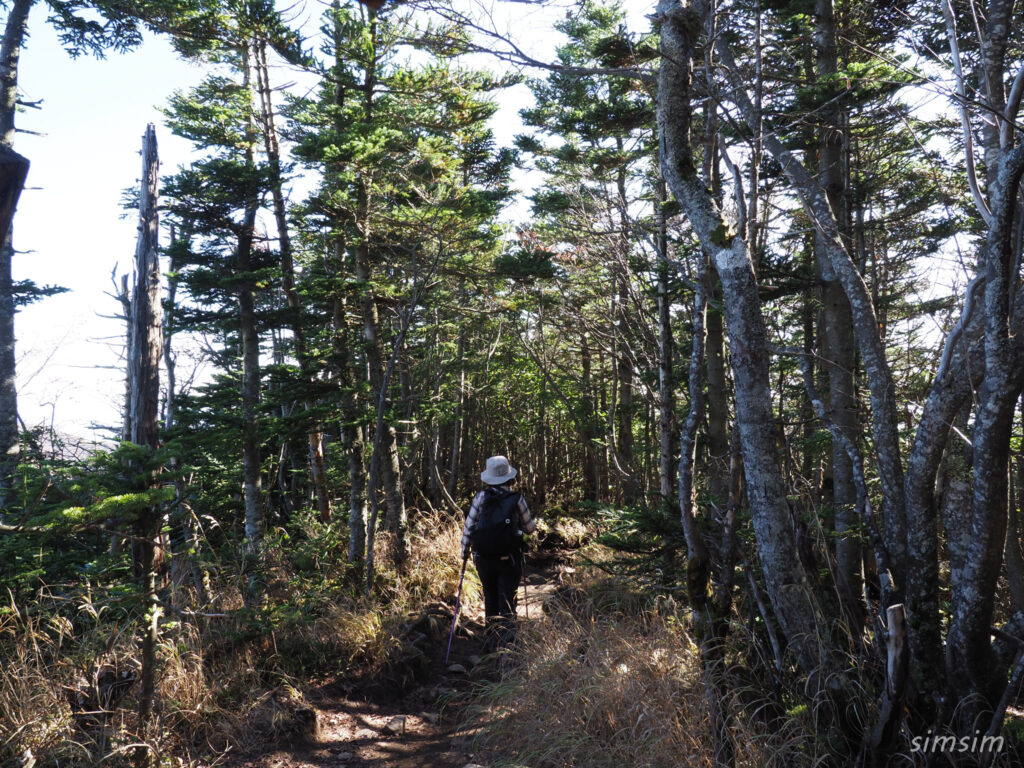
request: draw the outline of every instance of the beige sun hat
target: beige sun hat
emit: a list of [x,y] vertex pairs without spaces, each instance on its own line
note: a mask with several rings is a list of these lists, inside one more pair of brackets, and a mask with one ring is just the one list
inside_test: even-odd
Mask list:
[[491,485],[501,485],[515,478],[519,471],[510,465],[507,457],[500,456],[493,456],[487,459],[485,471],[481,473],[481,480],[485,483]]

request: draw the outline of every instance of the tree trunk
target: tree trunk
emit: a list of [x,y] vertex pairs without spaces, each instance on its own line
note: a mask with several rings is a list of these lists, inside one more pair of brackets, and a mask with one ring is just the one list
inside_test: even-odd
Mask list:
[[[854,369],[856,364],[852,314],[846,295],[833,270],[823,240],[818,235],[815,239],[816,260],[823,285],[822,298],[826,346],[824,354],[828,376],[831,419],[838,429],[849,438],[854,439],[859,431],[855,393]],[[832,439],[832,502],[835,516],[836,548],[836,566],[839,592],[855,633],[862,624],[865,613],[860,601],[862,577],[860,540],[855,533],[859,526],[852,463],[841,441]],[[819,110],[819,179],[844,239],[843,224],[846,220],[846,194],[842,152],[844,148],[841,111],[830,90],[825,93],[826,104]],[[838,70],[837,33],[832,0],[815,0],[815,39],[817,63],[816,77],[821,84],[832,82]]]
[[[697,431],[702,420],[705,406],[704,384],[707,299],[710,267],[702,263],[694,297],[692,341],[688,383],[690,409],[681,429],[678,484],[681,519],[687,546],[686,586],[688,600],[694,612],[694,630],[699,645],[706,693],[710,714],[716,767],[728,768],[734,764],[734,752],[729,731],[729,716],[721,683],[724,672],[725,649],[722,641],[725,633],[719,634],[720,621],[716,611],[718,604],[712,600],[710,552],[700,525],[695,492],[695,482]],[[722,529],[723,544],[728,541],[729,552],[722,550],[717,554],[726,556],[721,563],[725,568],[731,562],[734,543],[731,526]],[[720,592],[716,596],[726,607],[732,604]]]
[[[369,283],[370,277],[369,249],[364,242],[356,246],[356,275],[362,286],[361,308],[363,320],[363,332],[368,360],[371,386],[375,401],[379,400],[385,412],[390,406],[390,398],[385,390],[385,366],[376,301]],[[379,441],[381,454],[379,483],[385,494],[387,514],[386,521],[388,529],[396,533],[404,529],[407,520],[401,485],[401,475],[395,429],[388,413],[378,422],[381,430]],[[399,538],[396,542],[396,554],[404,550],[404,541]],[[370,477],[371,487],[376,483],[377,479]],[[371,511],[375,500],[370,498]]]
[[[629,251],[628,236],[630,226],[627,215],[628,207],[625,185],[625,168],[619,168],[616,180],[621,231],[617,270],[618,293],[615,300],[616,312],[614,319],[616,330],[616,378],[618,385],[618,395],[616,413],[618,439],[616,443],[617,456],[620,468],[625,474],[622,481],[624,503],[628,506],[635,504],[638,498],[639,486],[634,458],[633,422],[634,418],[634,381],[632,355],[629,335],[630,272],[628,260]],[[618,139],[619,150],[622,150],[622,140]]]
[[[176,591],[190,578],[197,597],[198,605],[206,605],[209,600],[209,575],[196,561],[193,555],[198,546],[197,519],[191,506],[186,501],[187,487],[184,479],[176,476],[175,483],[177,502],[172,515],[170,540],[172,556],[170,568],[172,589]],[[166,378],[163,421],[164,431],[170,430],[176,424],[176,357],[173,347],[173,337],[177,330],[175,313],[180,264],[178,256],[180,249],[188,250],[192,235],[188,228],[181,233],[172,225],[170,235],[169,259],[167,277],[167,293],[164,301],[163,332],[163,361]],[[171,467],[177,467],[177,459],[171,459]]]
[[[163,313],[160,295],[160,267],[158,253],[158,160],[155,127],[150,123],[143,138],[143,168],[140,198],[140,225],[135,260],[135,284],[131,303],[129,376],[130,388],[129,407],[130,441],[154,451],[159,441],[160,364],[163,351],[162,328]],[[156,649],[160,608],[156,591],[155,551],[162,518],[160,507],[154,506],[139,511],[135,522],[132,551],[135,568],[143,583],[146,595],[148,625],[142,641],[141,693],[139,703],[140,719],[145,726],[152,716],[155,679]],[[135,470],[148,476],[150,471],[136,466]],[[153,480],[146,480],[143,490],[150,488]]]
[[466,327],[464,318],[461,314],[458,319],[458,336],[456,358],[458,370],[458,389],[456,393],[454,414],[451,430],[450,461],[447,491],[449,496],[455,497],[461,466],[462,433],[466,383],[465,356]]
[[[966,395],[948,404],[945,409],[933,418],[937,422],[946,412],[954,414],[946,421],[953,426],[937,434],[933,440],[945,435],[945,445],[939,445],[937,452],[941,461],[941,494],[938,505],[939,515],[943,527],[950,568],[950,583],[959,581],[962,577],[970,535],[973,458],[969,427],[971,406],[965,401],[971,390],[964,387],[967,391]],[[925,430],[919,426],[918,434],[926,434]],[[933,491],[930,501],[935,504]],[[930,487],[934,488],[934,476]],[[936,569],[935,580],[939,576]]]
[[[537,509],[543,509],[547,499],[548,452],[549,430],[547,422],[548,373],[545,366],[541,371],[541,381],[540,400],[537,413],[535,446],[536,458],[536,483],[531,497]],[[545,334],[543,300],[538,305],[537,329],[540,346],[542,356],[547,346],[547,342]]]
[[[359,410],[357,392],[366,375],[364,366],[357,365],[357,357],[353,351],[353,340],[346,315],[346,298],[339,284],[333,299],[333,318],[334,330],[333,345],[339,379],[341,406],[341,439],[344,452],[347,457],[349,480],[349,539],[348,558],[350,563],[363,564],[366,554],[367,479],[365,470],[363,429],[365,420]],[[335,67],[338,73],[335,86],[335,130],[340,135],[344,132],[343,113],[345,91],[341,74],[344,67],[342,31],[338,17],[339,1],[335,0],[332,5],[335,15],[334,35]],[[337,271],[336,279],[340,285],[350,266],[346,243],[340,235],[334,241],[335,267]]]
[[990,182],[990,208],[992,218],[983,252],[985,329],[984,334],[985,374],[980,387],[973,436],[974,480],[971,535],[961,580],[952,585],[953,619],[949,634],[951,669],[955,685],[962,696],[976,695],[981,706],[995,707],[1005,684],[1005,671],[995,669],[990,633],[995,603],[995,585],[1001,569],[1007,522],[1009,450],[1014,408],[1022,386],[1021,354],[1010,331],[1010,293],[1015,290],[1016,275],[1009,275],[1013,257],[1013,222],[1016,211],[1017,191],[1024,168],[1024,144],[1007,152],[1000,163],[998,176]]
[[[265,531],[265,521],[261,483],[258,409],[260,393],[260,349],[257,325],[251,261],[255,223],[259,202],[258,195],[254,187],[247,195],[242,223],[238,231],[235,269],[238,280],[238,321],[242,350],[242,375],[241,394],[243,426],[242,430],[243,488],[245,515],[245,534],[250,556],[256,556]],[[250,118],[247,128],[250,138],[246,145],[245,158],[247,167],[251,169],[255,166],[254,149],[255,129]],[[243,48],[244,79],[246,88],[251,88],[251,52],[248,45]]]
[[661,504],[667,509],[672,509],[679,500],[673,496],[674,421],[673,368],[673,336],[671,324],[671,299],[668,286],[669,278],[667,222],[665,211],[667,193],[664,180],[660,178],[656,183],[655,213],[658,226],[658,279],[659,383],[659,488]]
[[696,502],[695,478],[697,433],[702,420],[705,402],[703,372],[704,365],[705,323],[707,304],[707,268],[703,264],[696,280],[693,311],[692,340],[688,379],[689,411],[681,428],[678,479],[678,501],[687,549],[687,567],[686,576],[687,596],[694,612],[698,638],[705,638],[710,621],[709,604],[710,558],[699,521],[699,512]]
[[[399,331],[391,354],[382,375],[376,401],[374,438],[370,461],[369,483],[370,512],[367,532],[368,546],[366,564],[366,593],[370,592],[374,579],[374,553],[373,544],[378,512],[376,501],[382,462],[388,461],[388,455],[384,453],[383,444],[387,429],[385,418],[387,395],[412,318],[416,310],[421,285],[416,281],[407,307],[401,319]],[[394,538],[392,545],[392,559],[400,570],[405,566],[407,554],[407,524],[403,505],[402,516],[397,525],[393,523],[389,526]],[[397,452],[392,458],[396,465],[392,468],[393,476],[398,479]],[[390,489],[386,489],[390,501]]]
[[[815,229],[818,240],[849,302],[856,340],[862,359],[871,397],[872,426],[878,473],[882,488],[884,521],[882,532],[893,573],[885,575],[892,586],[889,603],[900,600],[905,587],[907,539],[903,468],[899,444],[895,386],[886,353],[883,329],[875,312],[875,306],[863,278],[843,241],[826,192],[776,134],[770,133],[763,136],[765,148],[781,167],[798,195]],[[760,128],[760,117],[749,97],[726,35],[718,35],[714,43],[721,67],[732,87],[730,95],[741,116],[751,130]]]
[[[1021,516],[1024,508],[1024,451],[1019,449],[1011,464],[1012,471],[1011,484],[1010,515],[1008,524],[1006,561],[1011,594],[1011,614],[1024,616],[1024,523]],[[1024,432],[1024,397],[1019,405],[1018,417],[1022,432]]]
[[[5,189],[3,210],[0,214],[2,234],[0,238],[0,508],[7,507],[7,496],[12,483],[12,474],[17,463],[20,449],[17,403],[15,342],[15,309],[13,291],[12,263],[14,254],[11,222],[15,203],[24,183],[27,161],[8,166],[9,158],[6,152],[4,158],[5,171],[2,185]],[[13,0],[8,11],[0,53],[0,146],[9,149],[13,146],[20,57],[27,30],[28,14],[35,0]]]
[[[385,364],[378,309],[372,281],[371,243],[372,233],[370,188],[365,178],[359,178],[357,194],[357,223],[359,239],[355,247],[356,277],[360,284],[364,339],[366,346],[373,400],[384,413],[377,420],[381,433],[374,438],[375,444],[379,444],[381,455],[377,460],[381,476],[370,473],[370,513],[371,519],[369,548],[373,547],[372,540],[374,513],[377,502],[373,489],[382,486],[385,495],[387,512],[386,521],[387,527],[394,535],[394,556],[397,563],[405,560],[407,517],[402,490],[401,472],[395,428],[390,413],[391,400],[385,388]],[[372,122],[375,107],[376,71],[372,64],[367,68],[363,84],[364,121]],[[370,45],[376,47],[377,41],[376,13],[370,10]]]
[[611,427],[603,434],[601,429],[606,423],[605,415],[609,413],[610,402],[613,398],[614,383],[613,366],[606,364],[603,346],[599,345],[596,348],[596,385],[597,397],[591,400],[592,413],[591,420],[591,443],[594,447],[598,463],[597,501],[607,501],[611,487],[610,474],[610,448],[613,444]]
[[725,505],[729,495],[730,457],[731,443],[729,435],[729,392],[725,361],[725,337],[723,316],[718,306],[708,305],[706,321],[707,335],[705,359],[707,382],[707,457],[708,489],[712,503],[721,508]]
[[[278,236],[283,291],[285,295],[299,369],[307,385],[311,387],[315,384],[315,374],[311,369],[305,333],[302,308],[294,284],[294,261],[283,191],[284,183],[270,87],[266,40],[256,44],[255,59],[258,88],[260,99],[262,130],[269,166],[273,207]],[[322,429],[318,420],[307,431],[308,458],[318,513],[322,521],[327,522],[331,516],[331,506],[326,481]],[[303,405],[307,413],[314,406],[307,397]]]
[[[442,493],[439,459],[441,435],[440,420],[438,413],[433,413],[430,418],[425,474],[427,481],[427,495],[431,504],[438,507],[441,503]],[[439,310],[435,308],[432,314],[433,325],[432,342],[433,365],[432,376],[433,381],[431,397],[434,403],[442,402],[441,398],[444,369],[444,357],[440,343],[441,329]]]
[[[1005,561],[1006,575],[1009,590],[1011,615],[1024,612],[1024,552],[1021,548],[1021,529],[1020,516],[1018,504],[1020,487],[1019,478],[1011,477],[1010,486],[1010,499],[1004,557]],[[1011,461],[1011,475],[1013,465]]]
[[158,162],[155,129],[150,123],[143,138],[143,169],[139,233],[135,262],[136,282],[132,296],[130,326],[132,355],[129,361],[130,398],[129,403],[130,440],[134,443],[153,448],[157,447],[159,422],[159,372],[163,350],[163,310],[159,294],[160,274],[158,254],[158,221],[157,204]]
[[[348,460],[349,478],[349,562],[362,563],[366,553],[366,521],[367,509],[366,488],[367,482],[364,460],[364,445],[362,433],[363,418],[357,405],[357,383],[355,357],[352,353],[352,342],[346,321],[344,300],[338,295],[334,300],[334,351],[339,374],[342,412],[341,435],[343,449]],[[344,265],[344,250],[340,242],[336,247],[338,265]]]
[[660,0],[658,9],[661,25],[658,124],[662,170],[671,190],[682,205],[703,247],[710,253],[721,278],[731,350],[738,427],[743,451],[746,483],[752,519],[768,594],[782,629],[805,672],[811,677],[811,690],[823,685],[832,665],[815,638],[826,635],[798,557],[774,433],[766,335],[752,262],[744,240],[729,229],[695,169],[690,148],[692,54],[694,39],[702,27],[702,19],[694,10],[681,7],[676,0]]
[[584,450],[583,473],[583,494],[585,501],[597,504],[600,500],[600,469],[595,442],[597,438],[595,426],[596,418],[592,392],[591,369],[591,358],[587,335],[585,332],[581,341],[581,368],[582,372],[580,413],[581,435]]
[[981,360],[969,362],[965,353],[958,351],[955,364],[935,381],[921,416],[907,463],[906,486],[908,533],[908,561],[907,614],[912,628],[909,634],[912,675],[920,695],[918,704],[924,722],[934,722],[938,703],[946,697],[945,661],[942,646],[943,622],[939,611],[938,512],[935,496],[935,480],[945,453],[941,506],[953,582],[960,580],[970,513],[970,457],[960,437],[950,434],[950,425],[958,424],[962,434],[967,428],[969,409],[967,402],[973,388],[966,371],[982,369]]

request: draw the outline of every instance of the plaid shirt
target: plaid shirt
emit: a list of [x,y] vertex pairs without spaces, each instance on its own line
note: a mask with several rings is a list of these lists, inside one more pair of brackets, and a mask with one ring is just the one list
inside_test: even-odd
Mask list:
[[[463,557],[468,556],[471,534],[485,497],[486,490],[481,490],[474,498],[467,516],[461,541]],[[524,497],[520,493],[518,505],[520,530],[529,534],[535,531],[535,525]],[[506,484],[492,487],[509,490]]]

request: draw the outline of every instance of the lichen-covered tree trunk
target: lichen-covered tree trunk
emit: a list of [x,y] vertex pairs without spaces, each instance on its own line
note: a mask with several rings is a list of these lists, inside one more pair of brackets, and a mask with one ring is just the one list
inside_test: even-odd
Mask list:
[[678,501],[673,494],[674,423],[673,368],[673,334],[671,324],[671,298],[669,294],[669,274],[667,220],[665,209],[667,194],[664,181],[660,179],[656,184],[656,218],[658,225],[658,289],[659,397],[659,488],[661,503],[670,510]]
[[1007,521],[1009,448],[1014,409],[1022,384],[1021,352],[1015,335],[1010,334],[1010,295],[1016,291],[1016,276],[1009,273],[1014,260],[1014,218],[1017,212],[1018,188],[1024,168],[1024,144],[1004,153],[995,179],[990,180],[989,207],[992,215],[983,252],[984,295],[984,375],[978,393],[978,402],[973,433],[973,512],[970,537],[960,581],[952,584],[953,619],[948,638],[951,679],[961,696],[975,696],[981,705],[996,706],[1006,681],[1006,672],[996,668],[990,630],[994,613],[996,584],[1001,568]]
[[738,429],[743,452],[747,492],[758,551],[769,597],[780,625],[803,670],[813,678],[812,687],[821,686],[829,670],[828,649],[821,646],[817,637],[826,635],[798,556],[775,437],[768,373],[768,348],[752,262],[744,239],[729,229],[695,168],[690,147],[692,59],[694,41],[702,26],[698,12],[681,6],[677,0],[660,0],[657,13],[661,23],[661,60],[658,85],[659,92],[658,123],[662,171],[675,197],[681,203],[693,228],[721,277],[731,355]]
[[[708,489],[712,502],[722,509],[727,505],[730,485],[730,478],[729,391],[725,358],[725,333],[723,315],[716,300],[708,307],[706,319],[707,334],[705,360],[707,384],[707,405],[706,409],[707,429],[707,473]],[[717,285],[713,297],[717,299],[721,293]]]
[[[973,466],[973,493],[970,532],[959,581],[952,583],[953,617],[947,641],[950,679],[960,697],[971,697],[967,705],[968,715],[997,705],[1007,680],[1006,670],[995,662],[990,629],[994,614],[996,583],[1001,570],[1007,522],[1009,448],[1014,408],[1022,386],[1020,335],[1011,331],[1011,298],[1017,291],[1018,247],[1015,224],[1020,215],[1019,187],[1024,167],[1024,150],[1013,128],[1019,113],[1019,84],[1013,85],[1014,101],[1008,104],[1005,84],[1009,35],[1015,4],[1010,0],[996,0],[986,4],[984,34],[979,37],[979,72],[986,113],[980,123],[988,189],[988,233],[981,252],[980,273],[984,280],[981,306],[984,319],[984,376],[978,388],[972,442]],[[998,120],[988,119],[991,114],[1002,117]]]
[[[853,328],[870,392],[872,429],[877,470],[884,500],[882,532],[892,573],[883,575],[883,593],[887,604],[899,601],[905,588],[905,577],[907,538],[903,467],[899,442],[895,384],[886,354],[885,343],[870,292],[841,236],[839,226],[825,190],[776,134],[763,134],[764,148],[778,163],[800,199],[815,229],[817,241],[849,303]],[[724,73],[729,80],[731,99],[749,128],[754,131],[760,129],[760,116],[746,91],[746,87],[726,35],[717,35],[714,44]]]
[[704,380],[705,321],[707,312],[707,269],[705,265],[697,278],[693,309],[692,338],[688,380],[689,410],[680,430],[680,457],[678,471],[678,500],[682,526],[687,546],[687,597],[693,609],[699,634],[706,634],[710,620],[708,602],[709,598],[710,562],[708,550],[700,524],[695,495],[696,450],[698,428],[703,418],[705,401]]
[[1010,502],[1008,512],[1008,521],[1005,545],[1005,565],[1010,598],[1010,615],[1024,613],[1024,551],[1021,547],[1021,536],[1022,530],[1019,507],[1021,484],[1019,474],[1019,461],[1016,466],[1011,462]]
[[[939,580],[937,506],[935,496],[935,479],[946,450],[947,476],[945,499],[958,517],[969,516],[969,481],[965,483],[963,467],[958,464],[964,457],[959,445],[950,451],[946,448],[950,429],[971,393],[966,355],[958,355],[957,364],[950,375],[935,383],[923,410],[912,448],[908,456],[906,479],[908,532],[908,587],[906,595],[907,614],[913,628],[908,637],[911,656],[911,673],[920,694],[919,706],[923,711],[925,720],[931,723],[936,713],[936,705],[945,691],[945,665],[942,647],[942,623],[939,611]],[[946,527],[953,581],[959,580],[960,559],[957,555],[960,526]]]

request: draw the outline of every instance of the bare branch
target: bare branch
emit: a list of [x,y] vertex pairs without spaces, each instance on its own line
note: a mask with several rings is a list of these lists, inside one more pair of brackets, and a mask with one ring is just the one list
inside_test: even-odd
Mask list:
[[682,523],[688,551],[688,572],[692,574],[697,569],[706,573],[708,553],[697,519],[697,511],[694,486],[695,454],[698,428],[704,412],[704,385],[703,376],[706,334],[705,323],[707,303],[707,292],[706,288],[708,265],[705,259],[696,282],[693,311],[692,347],[689,368],[689,386],[690,408],[680,434],[680,457],[678,471],[678,497]]
[[1003,114],[1004,121],[1001,127],[1001,146],[1006,149],[1012,145],[1013,135],[1017,113],[1020,107],[1021,101],[1024,96],[1024,66],[1022,66],[1015,77]]
[[942,7],[946,23],[950,50],[952,58],[956,83],[957,99],[965,145],[966,172],[969,185],[978,212],[988,226],[991,222],[991,213],[978,185],[973,143],[973,134],[968,113],[963,71],[957,37],[955,19],[952,12],[951,0],[943,0]]
[[[510,36],[499,31],[495,25],[486,26],[474,20],[467,14],[455,10],[440,3],[425,2],[421,6],[449,22],[478,35],[488,41],[505,46],[506,50],[496,49],[482,43],[470,43],[466,45],[465,52],[491,55],[499,60],[512,65],[583,77],[597,76],[606,77],[619,77],[640,81],[652,87],[658,79],[654,73],[626,67],[614,67],[610,68],[573,66],[542,60],[528,54]],[[542,0],[504,0],[508,2],[513,2],[541,7],[550,4]]]
[[867,489],[862,456],[856,445],[849,437],[829,416],[824,402],[815,387],[813,373],[808,355],[802,350],[793,348],[782,348],[778,352],[796,357],[800,365],[807,396],[815,412],[847,454],[853,466],[853,476],[857,498],[857,506],[874,549],[883,593],[882,604],[886,605],[891,600],[893,587],[889,561],[889,555],[875,519]]
[[737,210],[737,230],[741,236],[750,241],[747,231],[747,210],[742,176],[737,166],[732,160],[726,148],[724,146],[721,151],[723,160],[734,178],[735,191]]

